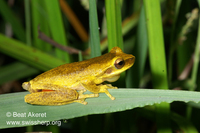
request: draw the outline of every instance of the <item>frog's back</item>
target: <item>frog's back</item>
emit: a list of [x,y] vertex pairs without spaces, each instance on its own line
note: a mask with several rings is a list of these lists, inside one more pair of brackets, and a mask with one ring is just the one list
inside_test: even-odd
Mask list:
[[83,72],[85,68],[79,66],[81,65],[79,61],[79,64],[76,62],[73,63],[65,64],[52,69],[43,73],[39,75],[33,79],[35,83],[36,82],[42,82],[42,83],[46,82],[50,82],[52,83],[60,81],[64,82],[63,81],[63,80],[69,82],[71,82],[75,80],[79,77],[84,76],[86,76],[84,72]]
[[[33,79],[34,83],[47,83],[63,85],[70,84],[74,84],[74,83],[79,81],[80,80],[88,79],[90,76],[90,80],[93,76],[94,77],[103,71],[102,69],[98,69],[98,68],[102,68],[102,65],[104,61],[102,58],[97,57],[91,59],[79,62],[76,62],[62,65],[50,70],[39,75]],[[105,56],[106,58],[106,54],[102,56]],[[108,56],[107,57],[108,59]]]

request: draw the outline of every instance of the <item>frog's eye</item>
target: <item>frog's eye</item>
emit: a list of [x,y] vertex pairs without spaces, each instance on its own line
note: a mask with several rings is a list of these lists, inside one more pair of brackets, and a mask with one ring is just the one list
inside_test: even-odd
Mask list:
[[121,58],[120,58],[116,60],[114,64],[117,69],[121,69],[124,65],[125,63],[123,59]]

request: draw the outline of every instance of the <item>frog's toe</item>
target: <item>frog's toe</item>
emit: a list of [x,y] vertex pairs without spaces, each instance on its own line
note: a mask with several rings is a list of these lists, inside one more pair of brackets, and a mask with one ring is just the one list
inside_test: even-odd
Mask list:
[[115,100],[115,97],[111,97],[110,96],[111,100]]
[[118,87],[111,86],[109,89],[118,89]]
[[79,95],[84,93],[85,92],[86,92],[85,88],[84,90],[81,90],[77,93],[79,93]]
[[114,87],[110,84],[106,84],[107,87]]
[[88,102],[85,101],[85,99],[81,99],[76,101],[82,104],[87,105]]
[[87,105],[88,102],[84,101],[83,103],[82,101],[82,104]]
[[97,92],[95,95],[94,93],[94,97],[99,97],[99,94]]

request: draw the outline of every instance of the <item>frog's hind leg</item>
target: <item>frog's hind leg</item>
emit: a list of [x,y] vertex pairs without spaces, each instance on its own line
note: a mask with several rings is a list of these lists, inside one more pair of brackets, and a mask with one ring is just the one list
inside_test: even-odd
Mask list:
[[43,105],[61,105],[70,103],[74,102],[74,100],[78,99],[78,94],[76,90],[68,89],[65,89],[61,90],[41,90],[37,92],[32,93],[25,96],[25,102],[32,104]]
[[76,102],[86,105],[87,103],[86,101],[85,103],[85,98],[98,97],[98,95],[94,94],[82,94],[87,90],[82,90],[78,92],[76,90],[72,89],[63,89],[61,90],[39,90],[33,93],[29,94],[25,96],[25,102],[32,104],[41,105],[62,105],[71,103]]

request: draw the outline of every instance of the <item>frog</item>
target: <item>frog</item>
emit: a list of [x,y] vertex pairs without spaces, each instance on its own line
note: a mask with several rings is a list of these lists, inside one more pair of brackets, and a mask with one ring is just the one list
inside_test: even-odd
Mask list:
[[[28,82],[24,82],[22,85],[23,89],[28,90],[31,94],[27,94],[24,98],[25,102],[30,104],[37,105],[63,105],[72,103],[76,102],[85,105],[89,102],[84,101],[88,98],[92,98],[99,97],[99,93],[105,93],[112,101],[116,99],[109,93],[108,89],[117,89],[117,87],[114,87],[110,84],[104,82],[115,82],[120,78],[120,74],[128,69],[133,65],[135,61],[135,57],[131,54],[127,54],[122,51],[119,47],[113,47],[108,53],[101,55],[101,56],[78,62],[64,64],[45,72],[37,76]],[[83,94],[87,91],[91,92],[91,94]]]

